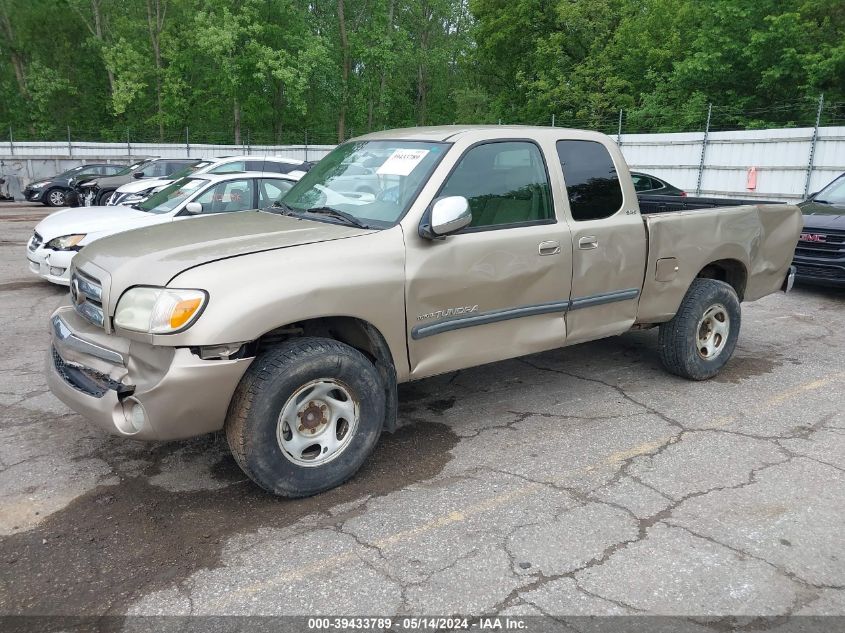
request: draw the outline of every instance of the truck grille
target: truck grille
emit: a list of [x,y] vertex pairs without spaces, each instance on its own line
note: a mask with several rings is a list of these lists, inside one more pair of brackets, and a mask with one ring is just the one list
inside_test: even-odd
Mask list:
[[70,285],[70,295],[76,312],[92,323],[100,327],[104,327],[104,313],[102,305],[102,286],[98,281],[73,269],[71,274]]
[[51,350],[53,363],[57,372],[64,380],[68,384],[78,390],[88,395],[98,398],[103,397],[109,388],[107,383],[102,379],[109,380],[106,376],[92,370],[68,364],[61,358],[54,346]]
[[28,244],[28,251],[35,251],[43,242],[43,238],[38,232],[34,232]]
[[845,280],[845,272],[842,268],[808,265],[800,265],[796,265],[796,272],[799,277],[808,277],[834,280],[839,279]]
[[845,259],[845,231],[827,229],[821,230],[806,228],[802,233],[795,252],[796,256],[815,259]]
[[101,398],[110,390],[116,391],[120,399],[124,398],[134,392],[134,386],[127,386],[94,369],[73,364],[65,361],[53,346],[51,352],[55,369],[67,384],[84,393],[97,398]]

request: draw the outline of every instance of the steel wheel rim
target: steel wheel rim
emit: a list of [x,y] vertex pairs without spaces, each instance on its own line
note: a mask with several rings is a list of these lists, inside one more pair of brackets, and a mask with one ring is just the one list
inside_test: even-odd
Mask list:
[[358,427],[360,412],[359,404],[346,384],[333,379],[317,379],[302,386],[291,395],[283,407],[277,422],[277,441],[283,455],[290,461],[300,466],[311,467],[321,466],[335,459],[347,449]]
[[709,361],[719,356],[725,348],[730,334],[730,317],[725,307],[721,304],[716,304],[709,307],[704,313],[698,324],[696,331],[696,347],[698,355],[703,359]]
[[59,206],[63,205],[65,197],[63,193],[59,191],[54,191],[49,194],[50,203],[54,205]]

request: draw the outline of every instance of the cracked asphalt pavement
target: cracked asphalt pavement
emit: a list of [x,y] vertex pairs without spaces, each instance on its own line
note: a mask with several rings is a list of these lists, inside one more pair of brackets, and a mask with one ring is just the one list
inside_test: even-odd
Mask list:
[[695,617],[724,616],[845,615],[845,348],[845,292],[802,287],[743,306],[743,325],[736,356],[717,379],[697,384],[667,375],[659,366],[654,329],[428,379],[401,387],[401,430],[383,437],[373,458],[349,484],[314,498],[288,502],[263,493],[239,472],[220,434],[168,444],[146,444],[105,436],[57,401],[46,388],[42,367],[48,343],[47,317],[66,292],[28,274],[24,245],[44,209],[0,207],[0,510],[0,614],[116,615],[135,614],[555,615],[666,614]]

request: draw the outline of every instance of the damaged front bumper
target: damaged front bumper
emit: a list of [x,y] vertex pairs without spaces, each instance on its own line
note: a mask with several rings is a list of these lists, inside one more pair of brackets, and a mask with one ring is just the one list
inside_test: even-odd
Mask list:
[[153,346],[106,333],[83,319],[69,305],[58,309],[51,317],[51,346],[46,359],[47,382],[52,392],[68,406],[111,434],[145,440],[169,440],[189,438],[222,429],[231,397],[241,378],[253,359],[221,360],[202,360],[188,349]]

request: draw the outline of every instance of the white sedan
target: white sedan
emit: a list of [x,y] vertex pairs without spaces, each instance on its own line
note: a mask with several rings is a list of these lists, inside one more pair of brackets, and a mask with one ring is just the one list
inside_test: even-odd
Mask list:
[[300,174],[270,174],[258,172],[194,175],[178,180],[147,199],[130,207],[118,206],[104,206],[69,208],[51,214],[38,224],[27,246],[27,256],[30,271],[55,284],[68,285],[70,264],[74,255],[86,245],[100,238],[136,228],[186,219],[205,214],[234,212],[268,207],[281,198],[299,179]]
[[252,171],[265,173],[269,175],[288,174],[298,179],[308,170],[311,164],[298,160],[273,156],[262,157],[256,156],[229,156],[205,160],[184,169],[165,179],[159,178],[153,179],[149,178],[137,179],[118,188],[110,197],[107,203],[109,206],[116,205],[130,206],[145,199],[149,196],[182,177],[207,173],[217,174]]

